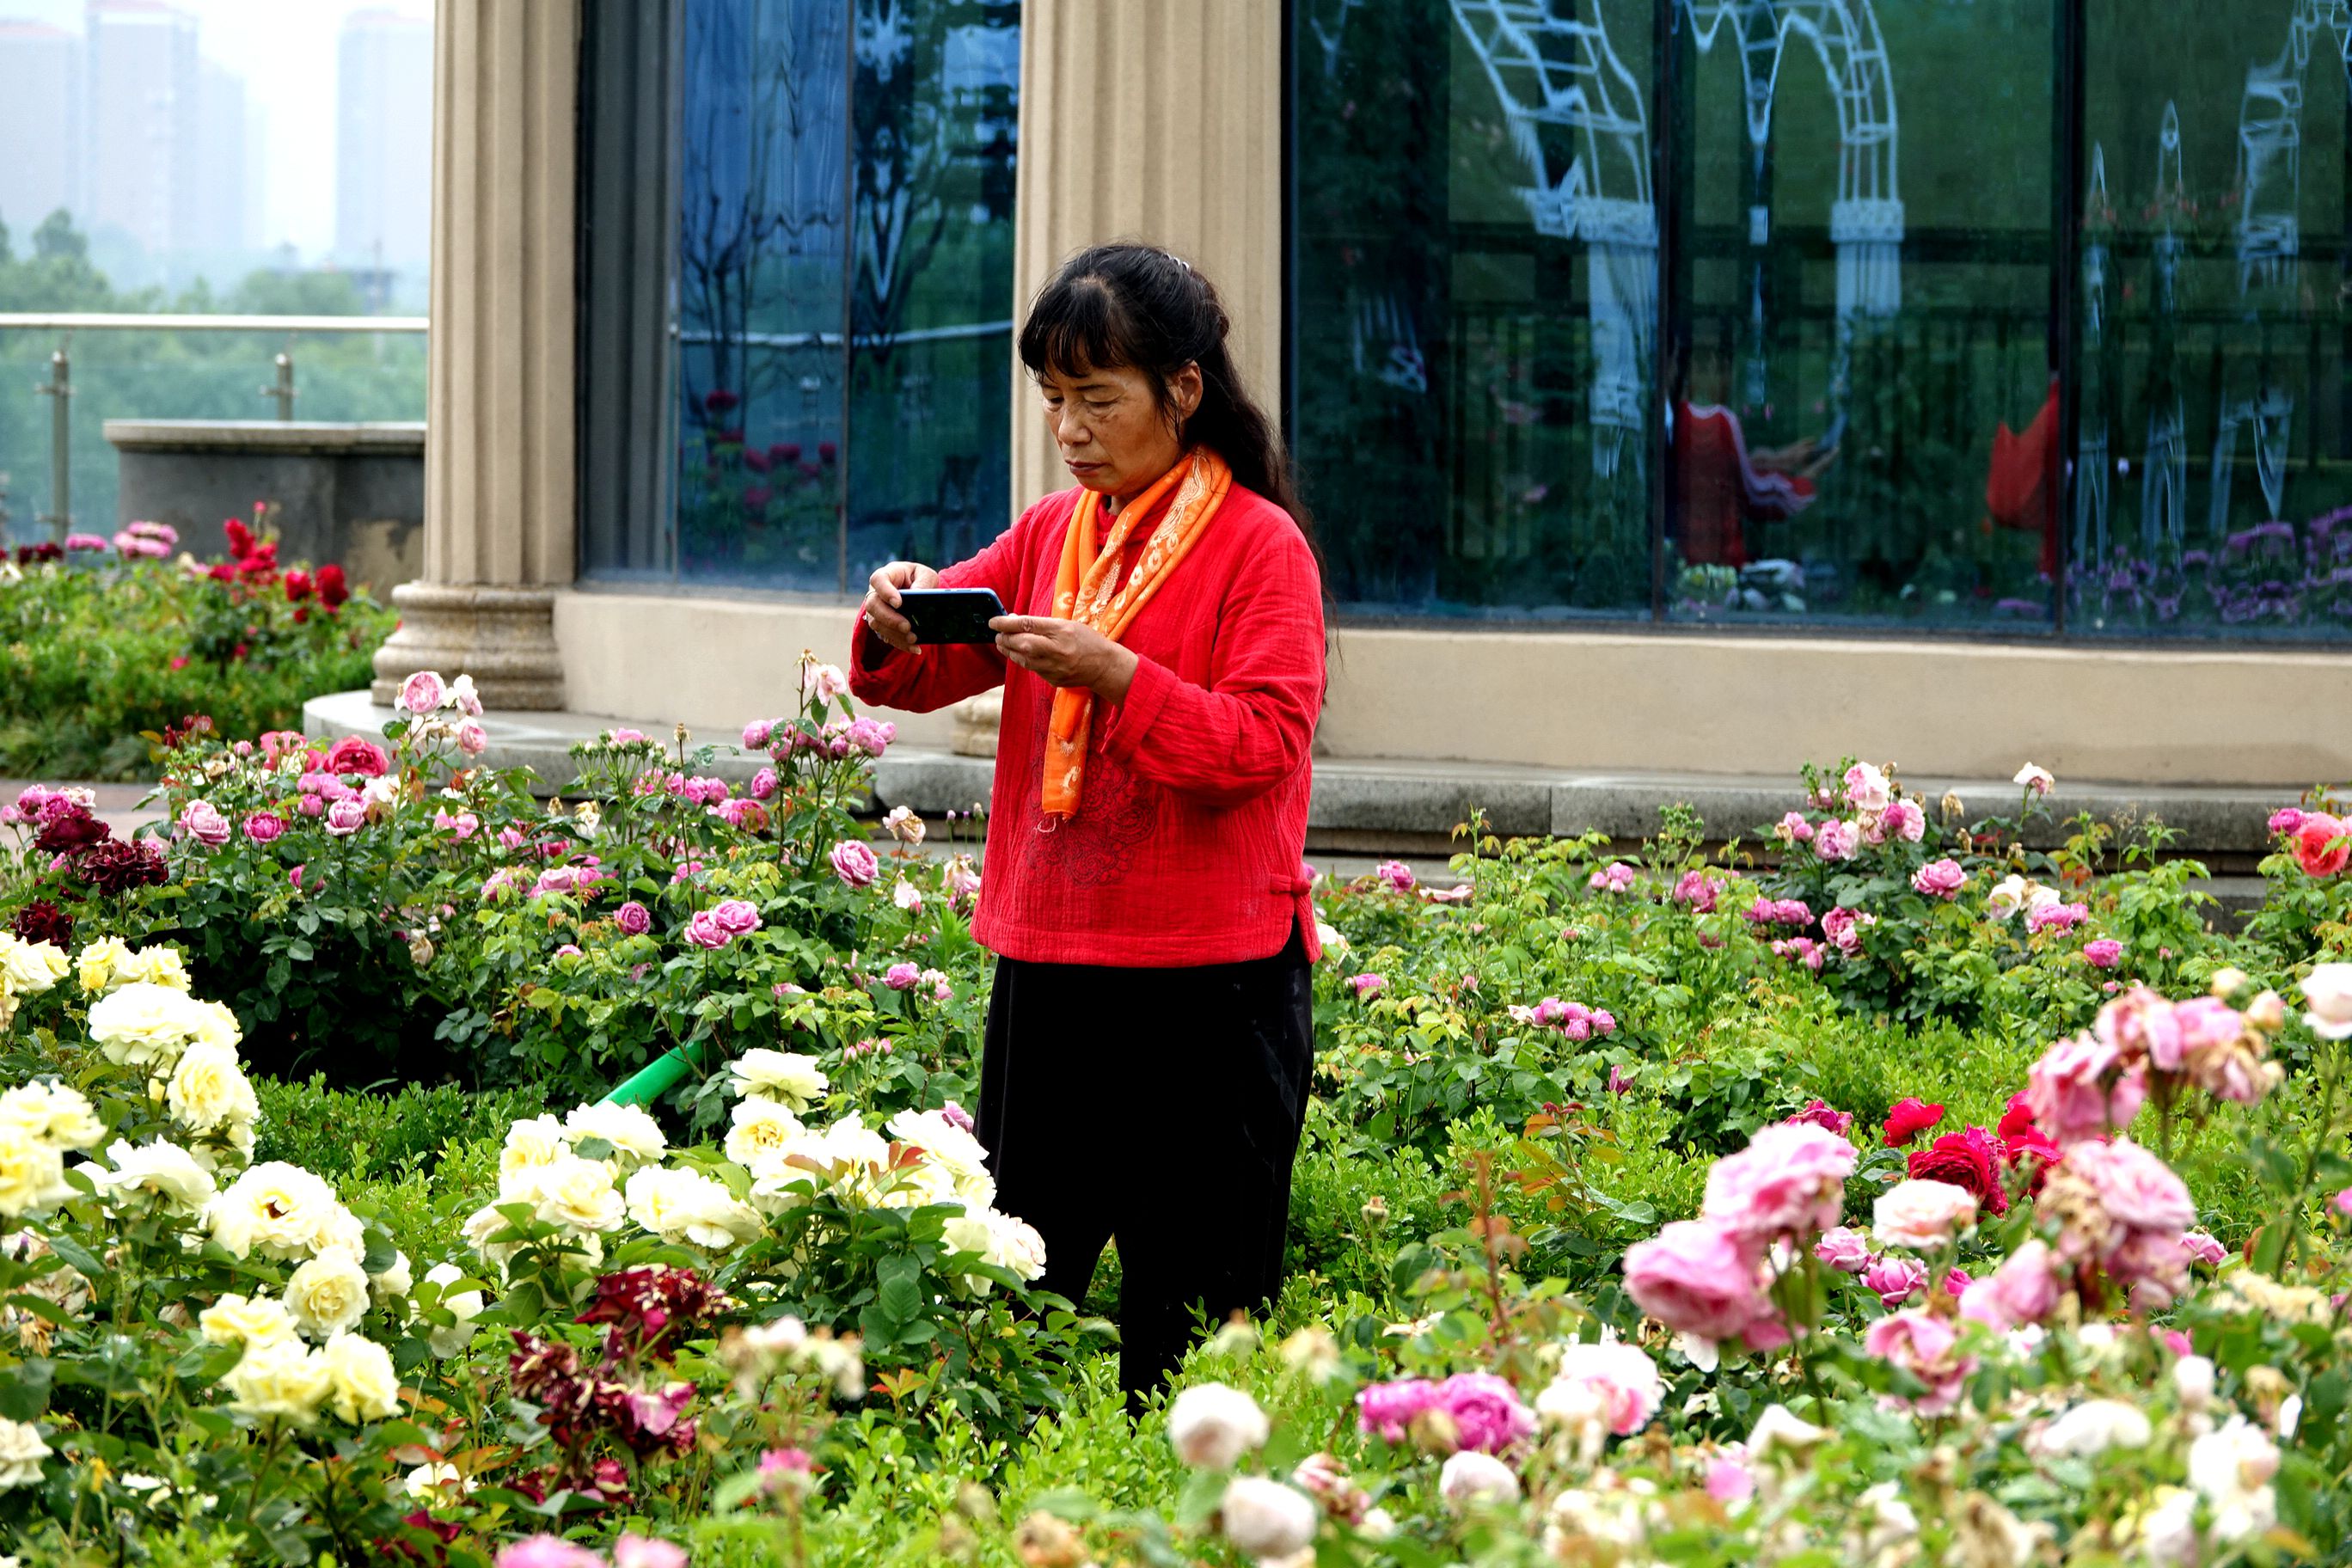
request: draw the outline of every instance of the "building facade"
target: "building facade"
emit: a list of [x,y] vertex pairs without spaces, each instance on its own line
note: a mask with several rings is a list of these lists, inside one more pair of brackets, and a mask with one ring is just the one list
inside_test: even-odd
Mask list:
[[338,40],[335,258],[345,267],[366,272],[411,272],[425,266],[429,255],[430,162],[421,150],[428,147],[434,60],[430,24],[422,15],[388,8],[368,8],[346,16]]
[[2296,785],[2352,773],[2352,278],[2346,251],[2352,5],[2339,0],[483,0],[443,6],[436,37],[434,328],[426,566],[377,672],[468,662],[518,701],[711,725],[772,708],[801,647],[838,654],[852,592],[884,560],[959,558],[1063,478],[1009,351],[1022,305],[1064,254],[1109,236],[1166,243],[1218,281],[1253,387],[1282,414],[1319,528],[1337,628],[1321,748],[1331,756],[1486,760],[1554,769],[1776,772],[1852,750],[1925,775],[2003,776],[2025,755],[2083,778]]
[[12,83],[11,90],[0,100],[0,145],[10,152],[0,163],[0,224],[6,224],[14,242],[21,247],[37,226],[53,212],[78,206],[81,134],[82,79],[80,38],[70,31],[31,22],[0,21],[0,79]]
[[87,159],[83,179],[87,212],[75,215],[89,229],[116,228],[152,255],[206,246],[212,221],[203,204],[211,185],[200,167],[203,100],[196,19],[158,0],[91,0],[86,11],[87,106]]

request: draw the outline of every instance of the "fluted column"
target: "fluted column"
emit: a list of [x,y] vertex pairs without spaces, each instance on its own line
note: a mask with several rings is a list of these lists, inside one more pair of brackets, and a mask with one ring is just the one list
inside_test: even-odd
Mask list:
[[[1215,283],[1232,318],[1236,364],[1251,395],[1270,408],[1281,393],[1282,6],[1272,0],[1024,0],[1016,234],[1016,320],[1061,259],[1090,243],[1136,237],[1164,245],[1197,266]],[[1040,495],[1068,487],[1031,387],[1016,364],[1012,496],[1015,513]]]
[[508,709],[562,708],[563,674],[552,630],[552,592],[575,577],[574,185],[580,0],[438,0],[436,8],[424,579],[394,589],[403,625],[374,656],[376,700],[386,702],[404,676],[422,667],[472,674],[487,705]]

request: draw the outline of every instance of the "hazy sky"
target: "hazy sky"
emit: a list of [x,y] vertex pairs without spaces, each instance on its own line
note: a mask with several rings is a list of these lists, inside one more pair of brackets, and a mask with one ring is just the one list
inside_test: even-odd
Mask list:
[[[199,18],[201,53],[245,77],[249,103],[259,106],[266,186],[260,238],[268,246],[290,239],[310,258],[331,247],[334,236],[335,111],[338,37],[342,18],[352,11],[387,5],[387,0],[173,0],[179,8]],[[83,0],[0,0],[0,19],[34,19],[80,31]],[[432,9],[425,0],[391,0],[387,7],[429,17]]]

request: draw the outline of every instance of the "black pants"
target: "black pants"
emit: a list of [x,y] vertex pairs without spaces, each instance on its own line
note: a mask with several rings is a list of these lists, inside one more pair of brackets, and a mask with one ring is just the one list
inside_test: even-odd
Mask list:
[[1191,1342],[1196,1307],[1212,1328],[1271,1299],[1280,1287],[1292,1168],[1303,1122],[1313,1053],[1312,986],[1302,938],[1296,929],[1283,952],[1266,960],[1172,969],[1119,968],[998,959],[986,1030],[976,1134],[990,1151],[1000,1208],[1035,1226],[1047,1247],[1042,1288],[1081,1303],[1105,1244],[1116,1235],[1121,1263],[1121,1382],[1132,1407],[1175,1370]]

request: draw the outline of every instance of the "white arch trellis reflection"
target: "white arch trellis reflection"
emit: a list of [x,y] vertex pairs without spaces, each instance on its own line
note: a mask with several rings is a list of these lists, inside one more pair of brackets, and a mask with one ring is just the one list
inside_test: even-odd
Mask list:
[[[1598,20],[1581,20],[1566,9],[1569,0],[1450,0],[1452,13],[1492,83],[1531,182],[1520,189],[1537,233],[1586,243],[1595,365],[1591,398],[1596,473],[1613,473],[1622,447],[1641,433],[1655,324],[1657,226],[1642,90]],[[1832,384],[1843,394],[1844,348],[1854,318],[1892,315],[1901,303],[1900,250],[1905,218],[1897,184],[1897,124],[1892,75],[1871,0],[1681,0],[1697,48],[1710,51],[1729,21],[1739,46],[1748,138],[1759,162],[1769,136],[1774,94],[1790,40],[1808,45],[1826,77],[1839,119],[1840,168],[1829,227],[1836,250],[1839,366]],[[1749,240],[1759,247],[1769,238],[1769,217],[1751,213]]]

